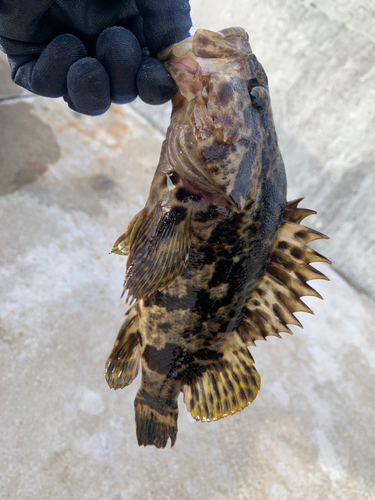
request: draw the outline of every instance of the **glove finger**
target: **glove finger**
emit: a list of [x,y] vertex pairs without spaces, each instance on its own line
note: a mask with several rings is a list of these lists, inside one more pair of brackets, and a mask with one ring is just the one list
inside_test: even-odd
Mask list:
[[159,60],[148,56],[144,56],[142,62],[140,69],[137,76],[137,84],[139,96],[145,103],[155,105],[164,103],[170,100],[176,93],[178,89],[177,86],[163,65]]
[[70,34],[64,34],[58,36],[50,42],[37,59],[33,58],[30,61],[30,55],[18,55],[9,57],[12,70],[12,77],[14,82],[23,87],[36,94],[47,97],[59,97],[67,92],[67,74],[70,66],[83,57],[87,56],[86,50],[82,42],[77,38]]
[[123,24],[121,25],[125,28],[133,33],[137,39],[138,42],[141,47],[141,48],[146,47],[146,42],[144,37],[143,28],[143,21],[142,16],[139,14],[133,17],[132,17]]
[[107,71],[110,81],[111,100],[116,103],[121,104],[129,103],[135,99],[138,94],[136,82],[136,77],[142,61],[142,54],[141,49],[136,37],[127,29],[120,27],[111,27],[103,31],[98,38],[96,46],[96,54],[98,59]]
[[188,0],[136,0],[137,7],[143,19],[145,40],[152,56],[156,56],[157,53],[172,44],[178,42],[187,37],[192,24],[190,14],[190,6]]
[[93,58],[87,57],[76,62],[70,67],[67,78],[68,96],[64,97],[70,108],[80,113],[93,116],[103,114],[109,108],[111,103],[110,96],[110,83],[108,74],[99,61]]

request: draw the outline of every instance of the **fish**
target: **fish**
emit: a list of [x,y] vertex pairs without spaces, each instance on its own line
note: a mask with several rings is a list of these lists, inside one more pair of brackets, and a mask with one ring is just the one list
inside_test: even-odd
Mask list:
[[158,56],[177,85],[178,91],[172,101],[171,121],[145,207],[134,217],[111,251],[127,257],[124,292],[129,307],[105,367],[105,377],[110,388],[117,389],[130,385],[142,366],[142,380],[134,402],[137,440],[139,445],[164,448],[170,439],[172,448],[177,439],[178,397],[182,391],[187,411],[197,420],[203,422],[213,421],[229,416],[249,406],[257,396],[261,381],[248,347],[269,336],[281,337],[280,332],[292,333],[288,325],[302,325],[294,315],[296,311],[313,312],[299,297],[306,296],[321,297],[306,281],[328,278],[310,264],[330,261],[306,245],[310,242],[327,236],[300,223],[304,218],[317,212],[297,206],[303,198],[290,202],[286,201],[287,181],[272,114],[267,75],[251,48],[245,29],[234,27],[215,32],[199,28],[192,36],[164,50]]

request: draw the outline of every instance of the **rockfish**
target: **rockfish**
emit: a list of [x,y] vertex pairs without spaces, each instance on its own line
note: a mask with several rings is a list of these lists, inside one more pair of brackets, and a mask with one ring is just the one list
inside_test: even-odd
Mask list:
[[128,256],[124,290],[130,305],[105,368],[105,376],[110,387],[116,389],[129,385],[135,379],[142,361],[142,383],[135,400],[135,413],[138,444],[165,447],[169,438],[173,447],[177,437],[178,397],[182,390],[187,409],[196,420],[207,421],[219,419],[243,409],[254,400],[260,387],[260,378],[247,346],[270,335],[280,337],[279,332],[291,332],[286,324],[301,325],[292,313],[299,311],[312,312],[299,298],[305,295],[320,296],[305,281],[326,277],[308,264],[318,261],[330,262],[305,244],[326,236],[299,223],[314,211],[296,207],[300,200],[286,202],[286,175],[272,116],[267,76],[251,49],[246,32],[240,28],[230,28],[217,32],[199,30],[191,37],[166,49],[159,56],[180,90],[173,99],[171,120],[146,205],[130,222],[125,233],[116,241],[112,252]]

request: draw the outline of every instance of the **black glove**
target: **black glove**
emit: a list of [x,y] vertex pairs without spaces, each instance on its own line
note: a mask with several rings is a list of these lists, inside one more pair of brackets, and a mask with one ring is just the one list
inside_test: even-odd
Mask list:
[[90,115],[102,114],[109,108],[111,101],[117,103],[129,103],[138,96],[148,104],[161,104],[169,100],[177,92],[177,87],[163,66],[154,56],[164,48],[185,38],[191,26],[189,0],[0,0],[0,47],[8,56],[13,82],[36,94],[48,97],[64,97],[70,107],[78,112]]

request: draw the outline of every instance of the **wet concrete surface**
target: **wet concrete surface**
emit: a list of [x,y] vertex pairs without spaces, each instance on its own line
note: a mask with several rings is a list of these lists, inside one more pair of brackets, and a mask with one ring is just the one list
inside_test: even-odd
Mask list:
[[[1,406],[0,419],[0,497],[22,499],[82,499],[137,500],[196,499],[235,500],[331,499],[375,499],[375,429],[373,423],[375,404],[375,303],[352,287],[334,269],[322,264],[318,267],[331,278],[331,282],[313,282],[325,299],[305,298],[315,315],[297,314],[305,329],[292,328],[294,335],[259,343],[251,351],[262,379],[262,388],[253,405],[236,415],[214,423],[194,422],[180,399],[179,435],[174,449],[139,448],[136,442],[133,403],[140,379],[121,391],[109,390],[102,374],[125,310],[120,298],[125,268],[124,258],[107,253],[132,216],[143,206],[159,156],[162,136],[129,107],[112,106],[109,112],[98,118],[84,117],[70,111],[62,100],[33,99],[4,102],[0,106],[0,151],[3,193],[0,197],[0,280],[1,286],[0,321]],[[308,219],[308,225],[325,230],[321,217]],[[294,188],[291,198],[304,194]]]
[[[4,103],[0,108],[0,128],[1,146],[0,153],[1,173],[0,196],[13,192],[26,184],[33,183],[48,170],[48,165],[56,162],[60,156],[60,150],[54,135],[49,126],[32,114],[33,106],[30,102],[19,102],[13,103],[11,100],[8,104]],[[17,136],[13,135],[17,130]]]

